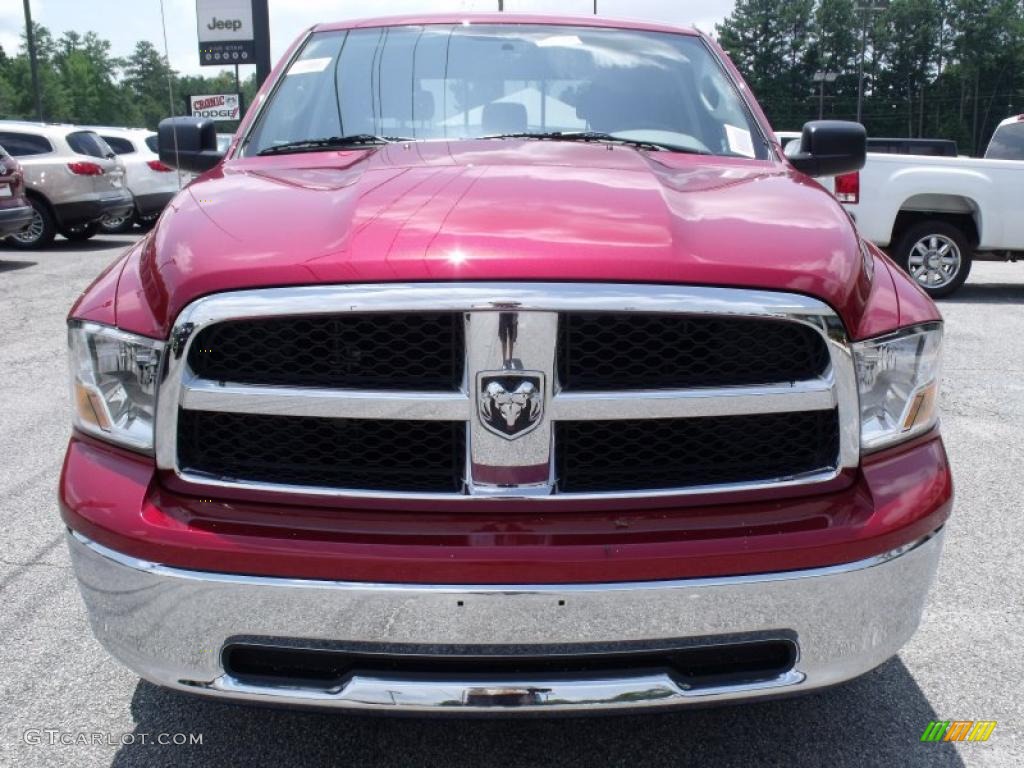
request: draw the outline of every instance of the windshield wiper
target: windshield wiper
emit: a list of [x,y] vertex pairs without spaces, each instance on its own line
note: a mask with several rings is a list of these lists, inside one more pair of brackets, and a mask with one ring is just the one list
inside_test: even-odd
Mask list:
[[593,131],[574,131],[570,132],[556,131],[549,132],[522,132],[498,134],[478,137],[484,139],[524,138],[546,140],[617,143],[642,148],[697,154],[712,154],[705,150],[666,143],[619,136],[610,133]]
[[284,154],[335,148],[341,148],[359,146],[379,145],[412,140],[402,137],[378,136],[379,135],[361,133],[344,136],[339,136],[293,141],[275,145],[261,150],[258,155]]

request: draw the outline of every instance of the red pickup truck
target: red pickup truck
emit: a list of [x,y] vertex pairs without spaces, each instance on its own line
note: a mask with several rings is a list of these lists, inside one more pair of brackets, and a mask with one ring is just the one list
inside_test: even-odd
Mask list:
[[573,712],[697,704],[810,691],[861,675],[895,654],[918,624],[952,505],[951,475],[936,422],[942,319],[921,290],[857,232],[837,201],[807,176],[848,172],[864,162],[864,131],[854,123],[810,122],[798,152],[785,158],[747,86],[715,42],[699,33],[658,25],[589,19],[477,15],[369,20],[316,26],[300,36],[263,87],[225,156],[218,152],[212,122],[176,117],[160,125],[161,161],[201,175],[172,201],[157,225],[83,293],[69,318],[74,425],[61,480],[60,503],[73,561],[95,633],[114,656],[155,684],[200,694],[259,702],[397,712]]

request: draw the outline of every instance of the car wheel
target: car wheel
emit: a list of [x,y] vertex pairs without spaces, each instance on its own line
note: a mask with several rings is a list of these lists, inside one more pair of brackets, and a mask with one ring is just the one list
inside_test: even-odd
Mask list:
[[129,231],[134,227],[135,221],[134,213],[130,213],[125,215],[117,217],[113,217],[107,216],[100,220],[99,225],[99,231],[104,234],[121,234]]
[[67,239],[74,242],[85,241],[96,235],[99,230],[99,225],[95,221],[87,224],[63,228],[60,233]]
[[965,283],[970,271],[973,257],[973,247],[959,228],[942,220],[929,220],[913,226],[902,237],[893,255],[898,264],[934,299],[948,296]]
[[20,249],[37,249],[46,247],[52,243],[57,233],[56,223],[46,204],[34,197],[29,197],[28,201],[34,212],[33,217],[26,228],[7,237],[5,241],[10,246]]

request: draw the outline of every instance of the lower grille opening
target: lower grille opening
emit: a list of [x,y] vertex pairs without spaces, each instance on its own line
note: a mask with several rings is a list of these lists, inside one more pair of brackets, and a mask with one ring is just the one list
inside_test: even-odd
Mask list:
[[372,653],[274,646],[246,643],[226,646],[221,657],[225,672],[242,682],[257,685],[288,685],[329,690],[340,686],[356,673],[395,677],[429,676],[433,678],[468,681],[475,679],[556,678],[602,675],[624,676],[655,671],[665,671],[679,684],[690,689],[731,684],[755,683],[773,679],[794,668],[797,657],[797,646],[793,640],[780,639],[726,643],[667,649],[614,651],[597,653],[521,655],[448,655]]
[[839,440],[838,414],[836,410],[671,419],[583,421],[558,422],[555,426],[558,490],[565,493],[640,490],[774,480],[834,468],[838,462]]

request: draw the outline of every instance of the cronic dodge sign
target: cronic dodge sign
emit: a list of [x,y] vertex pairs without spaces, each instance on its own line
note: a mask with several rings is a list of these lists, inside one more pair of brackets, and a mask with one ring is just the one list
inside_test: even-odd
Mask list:
[[200,65],[251,64],[255,62],[253,12],[251,0],[196,0]]
[[240,119],[240,94],[228,94],[196,95],[190,97],[190,112],[192,116],[201,117],[215,120],[234,121]]

